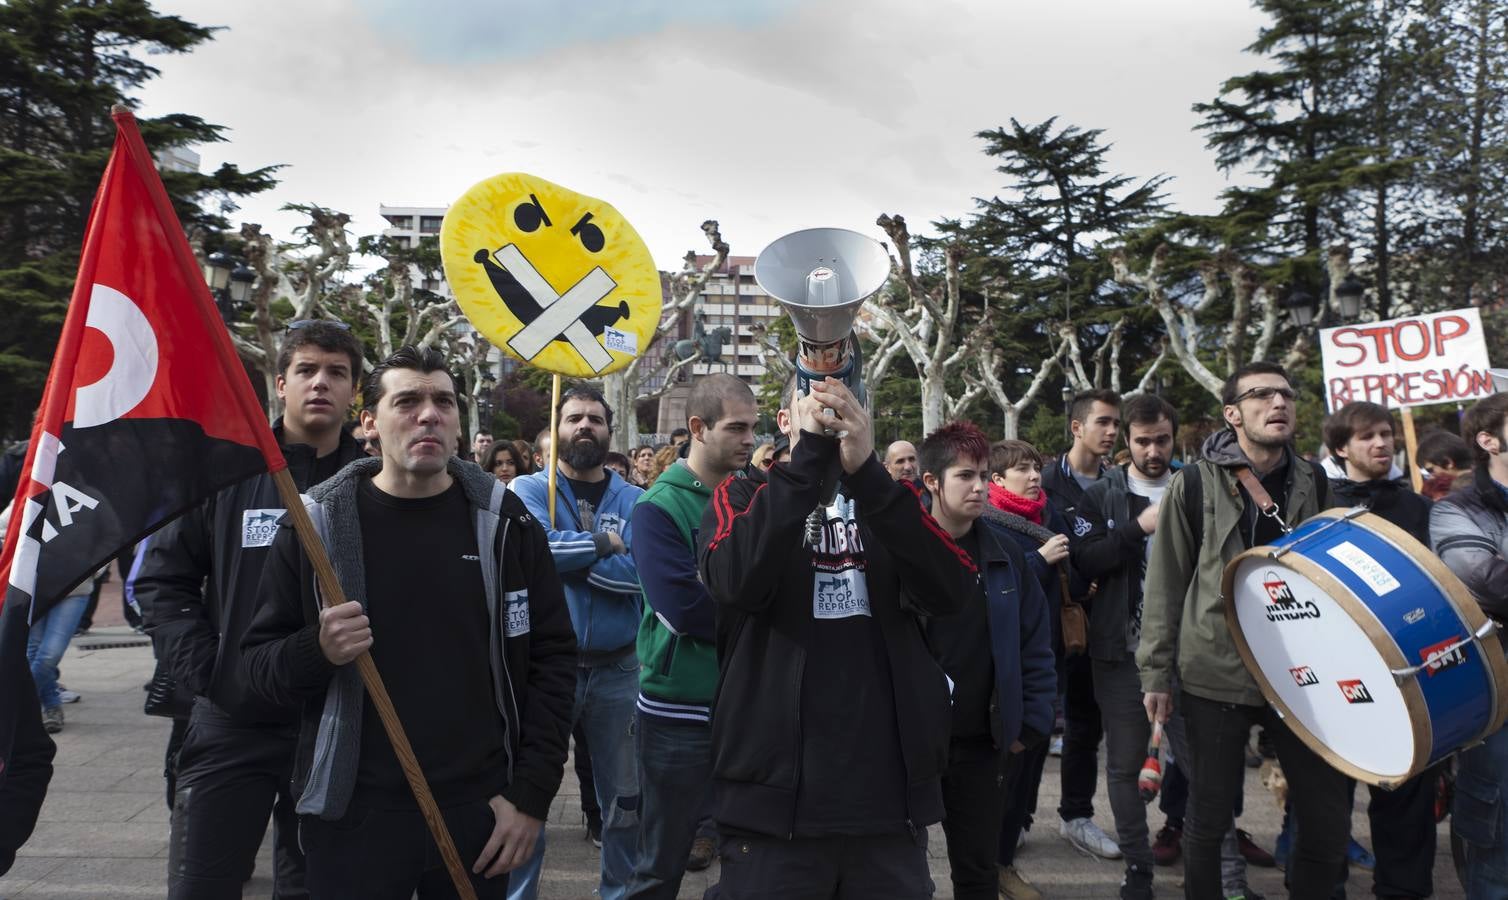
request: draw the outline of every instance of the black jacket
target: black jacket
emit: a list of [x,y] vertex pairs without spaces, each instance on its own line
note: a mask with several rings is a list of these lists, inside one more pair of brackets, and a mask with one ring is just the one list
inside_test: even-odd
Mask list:
[[[266,703],[250,694],[240,675],[240,643],[258,605],[257,585],[284,505],[272,476],[264,472],[220,491],[151,536],[133,586],[146,625],[179,683],[196,695],[206,696],[224,713],[247,724],[290,724],[297,717],[289,710]],[[313,447],[284,443],[281,418],[273,428],[293,480],[301,492],[308,490],[316,460]],[[343,430],[332,471],[366,455],[354,438]]]
[[1126,465],[1110,469],[1086,491],[1075,513],[1077,518],[1089,524],[1088,530],[1072,537],[1071,562],[1080,576],[1098,583],[1094,605],[1089,614],[1088,654],[1091,658],[1112,662],[1122,661],[1130,655],[1127,646],[1127,623],[1143,594],[1143,569],[1141,562],[1145,555],[1148,536],[1138,524],[1138,517],[1149,505],[1148,499],[1129,492]]
[[[492,677],[504,676],[514,702],[499,704],[506,726],[513,772],[502,795],[527,815],[544,820],[561,780],[570,730],[571,707],[576,685],[576,638],[544,530],[515,493],[505,491],[493,546],[499,569],[498,592],[526,593],[530,626],[520,634],[493,636]],[[243,641],[242,675],[250,689],[266,702],[303,712],[292,782],[295,797],[302,795],[311,769],[328,687],[337,667],[327,661],[319,645],[319,599],[314,571],[291,526],[280,527],[262,576],[260,605]],[[351,466],[330,481],[332,485],[351,474]],[[434,684],[434,691],[452,690],[452,685]]]
[[[803,431],[789,463],[776,465],[765,478],[727,479],[713,492],[698,534],[699,570],[716,605],[719,678],[711,722],[717,821],[734,828],[785,837],[797,832],[798,785],[809,779],[866,779],[866,771],[802,771],[804,738],[801,717],[803,673],[807,657],[822,651],[812,641],[814,582],[813,553],[803,543],[805,520],[823,495],[823,479],[838,451],[837,440]],[[914,488],[894,481],[873,456],[856,473],[842,476],[843,494],[854,501],[871,612],[880,629],[891,673],[901,755],[907,778],[906,815],[913,828],[937,822],[944,816],[940,779],[946,765],[951,713],[946,679],[927,649],[917,611],[934,616],[955,613],[976,588],[978,569],[923,508]]]
[[1430,546],[1429,523],[1432,502],[1414,491],[1406,480],[1377,479],[1361,482],[1344,479],[1330,479],[1332,503],[1351,507],[1365,507],[1389,522],[1403,529],[1427,548]]

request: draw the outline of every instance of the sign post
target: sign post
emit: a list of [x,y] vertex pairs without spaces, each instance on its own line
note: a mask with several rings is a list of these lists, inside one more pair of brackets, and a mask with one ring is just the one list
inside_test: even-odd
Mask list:
[[1417,443],[1412,407],[1447,402],[1465,403],[1494,393],[1494,388],[1484,333],[1477,308],[1464,309],[1325,329],[1320,332],[1326,406],[1330,413],[1349,402],[1366,400],[1401,411],[1411,479],[1416,492],[1423,484],[1416,457]]

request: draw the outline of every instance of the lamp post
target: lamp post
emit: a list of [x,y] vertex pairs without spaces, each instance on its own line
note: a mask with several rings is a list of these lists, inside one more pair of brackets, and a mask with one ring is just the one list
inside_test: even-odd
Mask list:
[[494,414],[495,392],[497,378],[490,368],[483,371],[480,377],[482,390],[481,395],[478,399],[479,414],[482,421],[478,424],[478,428],[490,428]]
[[1348,322],[1356,320],[1360,316],[1365,288],[1361,281],[1353,273],[1349,273],[1335,288],[1339,314],[1342,320]]
[[1296,326],[1300,328],[1308,328],[1313,321],[1315,316],[1315,306],[1314,297],[1301,288],[1296,288],[1282,302],[1282,307],[1286,310]]
[[1071,444],[1072,438],[1071,421],[1072,403],[1075,393],[1071,384],[1065,380],[1061,393],[1064,407],[1065,437]]

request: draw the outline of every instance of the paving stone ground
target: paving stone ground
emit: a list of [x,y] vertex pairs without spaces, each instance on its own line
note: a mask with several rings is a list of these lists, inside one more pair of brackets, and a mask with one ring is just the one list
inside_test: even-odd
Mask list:
[[[151,676],[152,660],[144,639],[119,624],[108,594],[93,632],[75,640],[62,665],[63,682],[84,696],[82,702],[66,707],[67,725],[58,738],[56,773],[36,831],[9,874],[0,880],[0,898],[89,900],[163,897],[169,829],[161,769],[169,722],[142,715],[142,684]],[[1058,760],[1050,759],[1040,794],[1038,822],[1017,862],[1049,898],[1113,898],[1117,895],[1122,863],[1086,857],[1057,835],[1055,810],[1060,794]],[[590,898],[597,882],[597,852],[584,838],[576,779],[568,765],[563,789],[552,807],[541,896],[548,898]],[[1245,812],[1240,824],[1269,850],[1280,825],[1280,812],[1253,770],[1248,770]],[[1435,872],[1436,898],[1463,898],[1450,861],[1448,833],[1442,824]],[[939,898],[952,898],[941,830],[933,827],[929,850]],[[246,885],[245,898],[270,898],[270,844],[264,843],[254,878]],[[1252,869],[1251,886],[1270,898],[1284,896],[1279,871]],[[1157,889],[1163,898],[1182,896],[1181,865],[1157,870]],[[717,879],[717,864],[706,872],[689,874],[679,896],[696,899]],[[1359,790],[1353,831],[1370,847],[1365,807],[1367,790]],[[1371,874],[1353,871],[1348,889],[1351,897],[1371,896]],[[1110,833],[1113,825],[1104,795],[1103,775],[1096,801],[1096,821]],[[1161,825],[1161,813],[1152,811],[1153,830]],[[143,644],[96,650],[109,643]]]

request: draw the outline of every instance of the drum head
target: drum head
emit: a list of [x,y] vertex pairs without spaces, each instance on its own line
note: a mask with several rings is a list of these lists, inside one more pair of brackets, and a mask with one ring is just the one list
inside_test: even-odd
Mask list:
[[1410,716],[1410,700],[1391,677],[1390,668],[1404,664],[1384,657],[1398,655],[1395,646],[1381,647],[1354,616],[1371,616],[1365,606],[1349,611],[1335,598],[1345,593],[1326,572],[1300,556],[1269,557],[1254,555],[1239,559],[1227,573],[1227,591],[1239,624],[1235,640],[1250,655],[1245,662],[1296,733],[1331,765],[1370,783],[1401,781],[1430,752],[1431,738],[1427,716]]

